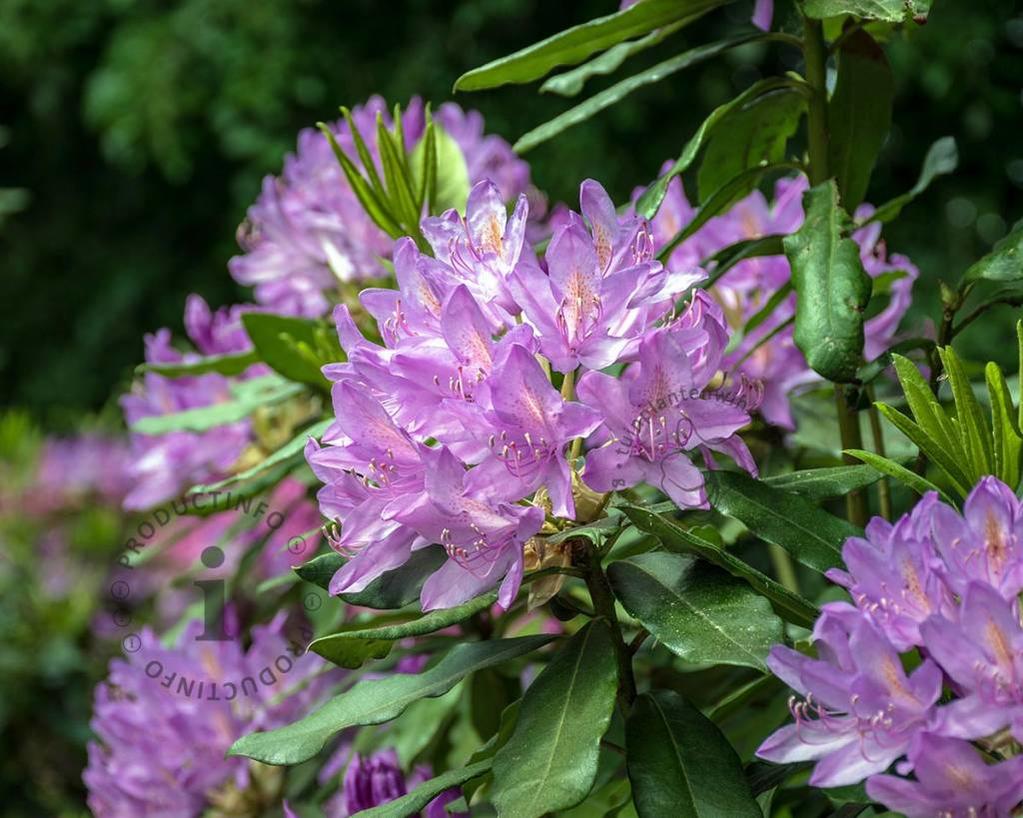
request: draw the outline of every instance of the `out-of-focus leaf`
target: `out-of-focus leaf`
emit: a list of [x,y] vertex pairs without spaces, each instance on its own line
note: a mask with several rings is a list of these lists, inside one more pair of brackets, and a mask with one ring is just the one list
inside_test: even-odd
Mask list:
[[896,218],[904,207],[924,191],[936,177],[952,173],[958,165],[958,152],[954,137],[942,137],[932,144],[925,156],[919,178],[911,190],[894,198],[878,208],[865,221],[887,222]]
[[[747,106],[730,114],[727,127],[716,129],[708,140],[697,178],[697,183],[700,201],[705,202],[731,180],[750,168],[779,162],[784,158],[787,143],[797,130],[806,106],[806,99],[803,93],[792,87],[758,97]],[[753,190],[755,184],[751,182],[735,190],[733,194],[733,202],[746,196]]]
[[694,555],[722,568],[732,575],[746,581],[756,592],[770,600],[779,614],[788,621],[803,627],[812,627],[819,613],[816,606],[760,572],[722,547],[688,530],[682,528],[672,521],[643,507],[627,505],[621,508],[636,527],[655,536],[667,549],[680,553]]
[[724,120],[734,111],[742,108],[751,101],[768,93],[785,89],[801,88],[800,84],[791,78],[779,77],[772,77],[759,81],[730,101],[716,108],[704,121],[694,135],[685,145],[679,157],[669,170],[649,186],[640,197],[636,204],[636,212],[644,218],[651,219],[655,216],[663,200],[670,182],[674,177],[684,172],[692,164],[708,136],[717,125]]
[[661,81],[681,70],[709,59],[731,48],[750,42],[767,38],[767,34],[749,34],[720,42],[698,47],[666,60],[633,76],[621,81],[602,91],[526,133],[513,146],[515,151],[521,154],[526,152],[570,128],[585,121],[601,111],[611,106],[638,89]]
[[664,646],[688,662],[749,666],[766,673],[765,659],[771,647],[785,639],[782,621],[775,616],[767,599],[759,595],[746,583],[717,568],[687,556],[662,552],[651,552],[609,565],[608,576],[616,596],[628,613],[644,625]]
[[243,420],[259,407],[274,404],[302,393],[304,389],[301,385],[283,380],[275,376],[248,381],[244,392],[236,393],[233,400],[170,414],[143,417],[130,426],[133,432],[146,435],[160,435],[179,430],[201,432]]
[[996,244],[994,250],[973,264],[963,275],[963,284],[983,279],[991,281],[1006,282],[1023,280],[1023,220],[1020,220],[1007,235]]
[[837,382],[848,382],[854,379],[862,362],[864,342],[864,313],[871,294],[871,281],[864,269],[858,245],[845,235],[852,223],[839,203],[838,190],[833,179],[808,190],[804,196],[805,221],[798,231],[784,239],[785,251],[792,268],[792,280],[799,298],[795,321],[794,340],[812,368],[825,378]]
[[671,815],[686,818],[761,818],[761,811],[754,798],[737,754],[717,727],[696,708],[672,690],[657,690],[638,697],[626,724],[628,773],[639,818],[664,818]]
[[433,611],[405,622],[390,623],[379,627],[364,627],[358,623],[343,626],[339,632],[316,639],[309,646],[309,650],[342,667],[352,669],[360,667],[368,658],[383,659],[397,640],[429,634],[457,624],[490,607],[496,602],[497,593],[487,593],[454,608]]
[[464,677],[478,670],[496,665],[534,651],[552,641],[550,636],[529,636],[517,638],[458,644],[434,667],[420,674],[395,674],[382,679],[364,680],[300,720],[279,729],[246,735],[235,742],[227,753],[231,756],[243,756],[274,765],[289,765],[301,763],[316,755],[334,735],[350,726],[380,724],[399,716],[413,701],[443,695]]
[[601,739],[608,727],[614,706],[617,684],[617,667],[611,630],[605,619],[594,619],[566,643],[528,689],[522,700],[514,733],[495,755],[493,769],[492,801],[504,818],[535,818],[579,803],[589,792],[597,771]]
[[756,535],[785,549],[797,561],[820,572],[841,565],[840,551],[845,540],[851,536],[862,536],[862,530],[848,522],[832,515],[797,495],[780,490],[737,472],[707,472],[706,479],[707,491],[711,505],[719,511],[740,521]]
[[578,64],[594,53],[606,50],[617,44],[679,21],[692,21],[730,0],[644,0],[624,10],[572,27],[512,54],[465,73],[454,84],[454,91],[469,91],[491,88],[510,83],[526,83],[544,76],[557,66]]
[[341,360],[343,356],[339,347],[333,339],[337,336],[322,321],[263,313],[250,312],[242,315],[242,322],[261,360],[288,379],[325,389],[330,385],[320,370],[323,363],[329,362],[318,358],[319,352],[328,336],[333,342],[331,360]]
[[150,372],[167,377],[195,376],[210,373],[216,373],[227,376],[239,375],[252,365],[259,362],[259,358],[254,350],[249,352],[203,357],[193,361],[178,363],[147,363],[139,365],[135,371],[139,373]]
[[883,50],[866,31],[860,30],[843,39],[839,52],[837,82],[828,106],[829,150],[829,166],[836,179],[843,206],[851,213],[864,199],[877,156],[889,132],[894,94],[894,81],[890,66]]

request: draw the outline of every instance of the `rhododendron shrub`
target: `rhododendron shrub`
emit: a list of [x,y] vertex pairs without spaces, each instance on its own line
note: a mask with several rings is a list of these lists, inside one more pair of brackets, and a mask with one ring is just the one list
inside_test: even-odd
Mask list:
[[[890,128],[893,79],[882,44],[927,18],[925,5],[828,1],[788,7],[780,29],[773,2],[756,2],[730,38],[694,49],[596,94],[511,144],[486,130],[480,114],[448,102],[390,107],[378,96],[302,133],[279,174],[267,177],[238,234],[240,250],[227,267],[252,300],[213,310],[197,295],[186,302],[181,340],[164,328],[145,338],[145,361],[122,405],[132,438],[105,480],[79,473],[73,451],[47,453],[44,480],[97,486],[145,516],[110,576],[151,596],[150,627],[133,634],[97,689],[86,783],[95,815],[447,816],[799,816],[881,814],[970,818],[1021,815],[1023,788],[1021,417],[1000,367],[976,368],[951,347],[957,333],[996,303],[1019,303],[991,286],[1019,280],[1020,227],[942,292],[937,322],[908,318],[920,270],[885,239],[885,225],[956,161],[954,142],[940,139],[923,158],[919,184],[891,202],[876,202],[870,176]],[[601,156],[571,201],[549,207],[522,155],[645,84],[748,42],[796,53],[800,71],[761,79],[714,111],[657,175],[620,198],[600,184]],[[461,76],[456,92],[549,78],[543,88],[568,96],[723,3],[641,0]],[[153,519],[174,538],[154,546]]]

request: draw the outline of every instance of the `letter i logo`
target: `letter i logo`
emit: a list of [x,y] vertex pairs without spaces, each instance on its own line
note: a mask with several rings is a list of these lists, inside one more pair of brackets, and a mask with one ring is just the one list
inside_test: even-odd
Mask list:
[[[196,637],[196,641],[227,641],[229,638],[224,629],[223,612],[226,602],[225,583],[221,578],[212,580],[198,580],[193,583],[201,590],[203,597],[203,617],[204,627],[203,632]],[[203,550],[200,558],[203,565],[209,568],[218,568],[224,563],[224,553],[219,547],[211,546]]]

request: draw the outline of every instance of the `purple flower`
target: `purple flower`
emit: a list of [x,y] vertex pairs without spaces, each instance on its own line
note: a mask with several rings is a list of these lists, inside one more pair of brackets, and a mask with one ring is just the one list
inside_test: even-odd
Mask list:
[[[248,760],[223,756],[236,738],[255,730],[276,728],[294,720],[322,695],[327,677],[314,678],[323,664],[317,657],[302,654],[302,644],[289,645],[283,613],[266,626],[253,628],[251,648],[243,652],[239,641],[197,641],[202,625],[194,621],[183,632],[176,647],[165,648],[150,630],[142,630],[140,650],[111,662],[109,679],[96,688],[92,728],[98,739],[89,744],[89,762],[84,774],[90,810],[99,818],[136,818],[143,815],[160,815],[169,818],[197,818],[213,798],[231,798],[231,793],[249,788],[250,777],[264,772],[250,770]],[[279,786],[272,776],[260,784]]]
[[583,181],[580,194],[582,212],[589,226],[576,214],[570,214],[566,224],[557,229],[545,253],[547,276],[528,264],[519,267],[511,283],[516,300],[539,337],[540,349],[557,371],[569,373],[581,364],[593,370],[603,369],[621,358],[649,326],[651,309],[663,305],[664,269],[653,258],[652,243],[644,222],[633,217],[619,219],[605,190],[594,180]]
[[[228,268],[237,282],[254,287],[256,301],[282,313],[319,317],[329,311],[333,293],[345,282],[387,277],[387,271],[381,260],[389,257],[393,242],[366,214],[347,181],[325,136],[312,128],[299,133],[296,153],[287,157],[281,177],[266,176],[262,191],[239,230],[238,241],[244,253],[232,259]],[[455,140],[464,155],[471,182],[492,179],[505,202],[525,192],[529,185],[529,168],[500,137],[483,134],[483,118],[476,112],[463,112],[458,106],[448,102],[435,113],[435,121]],[[391,117],[383,98],[375,97],[352,111],[353,120],[379,167],[376,143],[376,119],[379,114],[390,127]],[[420,99],[414,97],[401,117],[407,150],[412,150],[425,131],[424,109]],[[341,119],[330,127],[340,146],[357,165],[361,165],[347,123]]]
[[774,647],[767,661],[771,670],[805,699],[790,706],[797,723],[779,729],[759,747],[758,756],[779,763],[814,760],[818,762],[809,781],[815,786],[832,787],[853,784],[885,770],[906,752],[915,734],[927,724],[931,708],[941,695],[942,673],[935,663],[929,659],[907,676],[898,654],[877,629],[848,606],[837,602],[826,606],[812,634],[820,659],[813,659],[786,647]]
[[[786,429],[795,428],[788,400],[793,393],[821,379],[806,364],[805,358],[794,344],[792,327],[778,329],[795,314],[796,297],[794,293],[777,306],[771,317],[741,341],[724,362],[754,380],[764,383],[765,393],[760,412],[768,422]],[[733,206],[728,213],[712,219],[673,251],[667,263],[669,284],[679,275],[690,274],[699,263],[730,244],[773,234],[788,234],[797,230],[803,222],[802,196],[808,186],[804,177],[779,180],[772,204],[757,190]],[[919,270],[904,256],[887,254],[879,223],[868,223],[852,235],[859,245],[864,266],[881,294],[886,288],[889,300],[882,310],[865,322],[865,354],[868,361],[881,354],[893,344],[899,323],[911,303],[913,285]],[[710,290],[721,304],[732,328],[739,329],[761,310],[774,293],[791,280],[791,270],[784,255],[748,259],[732,267]],[[662,247],[690,222],[695,214],[678,179],[674,179],[650,228],[656,247]],[[864,221],[874,211],[870,205],[861,205],[855,216]],[[678,286],[666,288],[681,292]]]
[[922,732],[915,741],[908,755],[917,780],[912,781],[894,776],[884,775],[875,776],[866,784],[869,796],[908,818],[1003,818],[1010,815],[1023,797],[1023,757],[1018,756],[999,763],[987,764],[976,749],[966,742]]
[[708,507],[702,474],[687,456],[687,452],[716,450],[729,454],[754,475],[757,469],[743,441],[735,433],[750,422],[749,410],[741,399],[731,403],[707,388],[716,371],[726,342],[720,309],[702,292],[697,292],[686,314],[672,325],[646,335],[640,345],[638,362],[628,367],[619,379],[600,372],[587,372],[578,383],[579,399],[603,414],[604,424],[602,445],[588,453],[583,480],[596,491],[609,491],[645,482],[658,487],[682,507]]
[[774,11],[774,0],[756,0],[752,20],[752,24],[764,31],[769,31],[772,23]]
[[90,499],[118,506],[132,486],[128,475],[129,453],[126,440],[86,433],[72,438],[52,438],[45,441],[41,451],[35,477],[27,499],[32,509],[41,513],[75,505]]

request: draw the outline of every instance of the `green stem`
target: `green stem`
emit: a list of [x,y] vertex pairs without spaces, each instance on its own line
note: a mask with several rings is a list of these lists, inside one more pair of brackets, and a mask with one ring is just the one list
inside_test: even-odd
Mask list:
[[[806,68],[806,81],[812,92],[808,104],[807,127],[809,154],[809,180],[812,187],[830,179],[829,156],[829,137],[826,77],[827,50],[821,21],[804,17],[804,40],[803,45]],[[836,383],[836,404],[842,449],[862,449],[862,440],[858,418],[846,399],[842,385]],[[865,494],[861,490],[847,494],[847,515],[850,521],[859,526],[865,525],[868,517]],[[850,464],[858,463],[855,458],[845,454],[844,461]]]
[[[871,430],[875,451],[880,457],[884,458],[886,453],[879,413],[876,406],[873,386],[868,386],[866,389],[870,407],[868,411]],[[886,476],[882,476],[878,484],[878,496],[880,512],[883,517],[890,521],[892,517],[892,509],[890,487]]]
[[800,593],[798,584],[798,580],[792,560],[787,551],[777,544],[771,543],[769,547],[769,553],[778,581],[787,589],[796,594]]
[[596,614],[606,619],[611,626],[618,668],[618,700],[623,716],[627,716],[637,693],[632,664],[632,654],[623,638],[615,607],[615,601],[609,584],[600,562],[599,556],[592,548],[588,553],[586,569],[586,582]]

